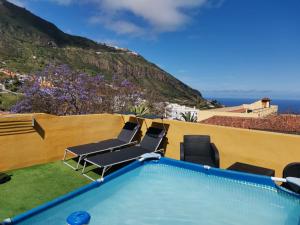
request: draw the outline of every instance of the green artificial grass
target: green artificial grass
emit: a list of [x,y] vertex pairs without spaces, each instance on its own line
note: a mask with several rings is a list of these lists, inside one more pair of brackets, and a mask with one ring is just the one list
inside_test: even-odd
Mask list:
[[0,222],[4,219],[13,217],[17,215],[63,195],[91,182],[91,181],[81,175],[80,171],[75,171],[65,165],[60,161],[57,162],[34,166],[7,172],[7,174],[12,175],[11,180],[4,184],[0,184]]

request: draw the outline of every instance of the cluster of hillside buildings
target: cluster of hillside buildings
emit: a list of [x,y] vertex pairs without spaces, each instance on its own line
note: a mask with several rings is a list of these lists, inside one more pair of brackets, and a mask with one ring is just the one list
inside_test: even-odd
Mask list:
[[[124,53],[130,54],[132,55],[139,56],[139,54],[137,52],[129,50],[128,48],[124,48],[114,45],[113,45],[106,43],[100,42],[100,44],[108,46],[115,49],[116,50],[118,50]],[[102,53],[98,51],[98,52],[95,53],[98,54],[98,55]]]
[[[28,75],[17,73],[10,70],[4,68],[0,68],[0,73],[4,75],[5,79],[4,79],[7,84],[12,84],[16,78],[19,82],[24,83],[29,77]],[[5,84],[4,82],[0,80],[0,92],[5,92],[9,90],[6,90]]]
[[17,73],[4,68],[0,68],[0,73],[1,73],[8,77],[9,78],[18,78],[18,80],[22,81],[26,81],[24,80],[28,79],[29,76],[24,74]]

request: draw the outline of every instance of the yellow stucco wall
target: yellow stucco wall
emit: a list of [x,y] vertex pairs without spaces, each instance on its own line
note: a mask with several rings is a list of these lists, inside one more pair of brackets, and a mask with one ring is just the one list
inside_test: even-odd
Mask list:
[[[170,158],[179,159],[180,155],[179,143],[183,141],[183,135],[196,134],[210,135],[212,140],[218,148],[220,155],[221,168],[226,168],[236,162],[242,162],[275,169],[277,176],[281,176],[283,167],[291,162],[300,161],[300,136],[268,132],[226,127],[183,122],[182,121],[164,120],[164,123],[169,126],[167,138],[168,143],[165,156]],[[147,119],[142,126],[143,134],[146,129],[146,123],[149,127],[153,121]],[[156,122],[161,122],[161,120],[153,120]]]
[[2,171],[34,165],[62,159],[64,150],[67,147],[96,141],[114,137],[118,134],[123,124],[121,116],[111,115],[108,114],[94,115],[64,116],[60,117],[40,114],[41,115],[34,115],[36,120],[45,132],[44,140],[37,132],[25,132],[20,121],[31,119],[32,117],[28,115],[15,117],[0,118],[0,126],[1,130],[0,135],[0,150],[1,154],[0,161],[0,171]]
[[[96,115],[66,116],[60,117],[42,114],[34,116],[45,132],[44,140],[37,132],[26,133],[13,135],[4,135],[3,123],[7,125],[9,121],[15,121],[23,118],[0,118],[0,128],[2,129],[0,133],[0,171],[3,171],[58,160],[62,158],[64,150],[67,146],[71,146],[105,139],[115,137],[119,132],[123,124],[123,118],[119,115],[112,115],[106,114]],[[199,124],[165,120],[164,122],[168,128],[166,156],[172,158],[179,159],[179,144],[182,140],[184,134],[205,134],[210,135],[220,152],[221,167],[225,168],[238,161],[271,168],[276,169],[276,176],[281,176],[281,172],[284,166],[291,162],[300,161],[300,136],[242,129]],[[154,122],[160,123],[162,120],[147,120],[143,121],[142,130],[143,135],[147,128]],[[124,120],[128,121],[128,116],[124,116]]]

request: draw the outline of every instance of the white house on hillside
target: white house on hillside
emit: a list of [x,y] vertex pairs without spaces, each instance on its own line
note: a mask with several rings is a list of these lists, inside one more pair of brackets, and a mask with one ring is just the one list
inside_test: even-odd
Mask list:
[[5,85],[1,83],[0,84],[0,92],[3,91],[7,90],[5,89]]
[[174,119],[183,120],[182,115],[181,117],[182,112],[184,114],[188,112],[190,112],[193,116],[197,117],[198,115],[198,109],[195,108],[197,107],[193,107],[193,108],[182,105],[176,104],[170,103],[172,104],[168,104],[165,109],[165,117],[169,119]]

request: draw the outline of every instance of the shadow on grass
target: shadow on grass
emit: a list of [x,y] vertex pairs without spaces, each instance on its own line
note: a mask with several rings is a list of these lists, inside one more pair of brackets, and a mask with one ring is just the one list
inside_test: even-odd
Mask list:
[[[94,179],[98,179],[101,178],[102,173],[103,169],[89,163],[88,162],[85,170],[85,174],[86,174]],[[112,167],[105,172],[104,177],[107,176],[112,173],[116,171],[133,162],[135,160],[128,162],[127,162],[120,164],[112,166]]]

